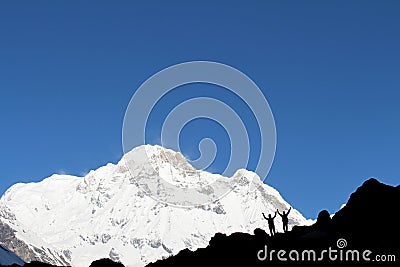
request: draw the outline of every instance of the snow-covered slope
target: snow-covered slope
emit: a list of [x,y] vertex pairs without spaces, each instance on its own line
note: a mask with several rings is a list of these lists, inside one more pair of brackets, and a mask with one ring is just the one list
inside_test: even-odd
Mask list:
[[[65,175],[54,175],[38,183],[16,184],[7,191],[0,200],[0,226],[8,227],[10,234],[21,245],[6,244],[25,260],[40,260],[60,265],[89,266],[92,261],[106,257],[119,261],[128,266],[141,266],[176,253],[185,248],[194,249],[207,246],[214,233],[251,232],[256,228],[267,228],[267,224],[261,213],[272,213],[277,209],[284,210],[290,206],[275,189],[262,183],[258,177],[253,181],[254,173],[241,169],[231,178],[196,170],[187,162],[181,154],[158,146],[145,145],[136,148],[124,156],[118,164],[109,164],[89,173],[83,178]],[[137,182],[140,177],[147,179],[155,179],[159,176],[171,183],[182,184],[209,183],[218,179],[234,190],[214,203],[187,208],[173,206],[157,201],[143,193]],[[307,224],[306,219],[294,208],[290,214],[290,225]],[[152,164],[142,158],[144,152],[151,156]],[[280,219],[276,218],[277,229],[282,229]],[[249,190],[249,183],[253,183],[255,190]],[[207,191],[202,194],[212,194]],[[155,170],[154,163],[158,166]]]
[[19,265],[21,266],[25,264],[18,256],[9,250],[5,247],[0,244],[0,265],[5,266],[9,266],[14,264]]

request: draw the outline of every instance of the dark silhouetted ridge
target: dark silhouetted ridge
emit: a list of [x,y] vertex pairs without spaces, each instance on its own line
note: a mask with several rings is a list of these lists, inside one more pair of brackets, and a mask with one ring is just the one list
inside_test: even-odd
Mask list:
[[111,259],[101,259],[96,261],[95,261],[89,266],[92,267],[123,267],[125,266],[121,263],[112,261]]
[[[229,236],[217,234],[212,238],[208,247],[194,251],[186,249],[182,251],[177,255],[148,265],[152,267],[157,266],[282,266],[400,266],[400,231],[398,216],[398,206],[400,202],[400,187],[386,185],[373,178],[363,183],[350,197],[346,205],[331,218],[329,212],[324,210],[319,213],[316,224],[309,226],[295,226],[292,231],[285,233],[279,233],[271,238],[263,229],[256,229],[253,235],[241,233],[235,233]],[[273,250],[277,251],[284,250],[288,253],[292,250],[302,251],[307,250],[314,250],[318,254],[330,247],[339,251],[343,250],[344,256],[347,250],[357,250],[361,253],[367,249],[373,252],[368,258],[374,260],[377,255],[394,255],[395,261],[386,262],[366,261],[345,261],[341,260],[331,261],[327,256],[320,261],[280,261],[274,256],[273,260],[261,261],[257,258],[257,253],[265,248],[267,246],[269,252]],[[338,247],[340,238],[345,240],[344,247]]]

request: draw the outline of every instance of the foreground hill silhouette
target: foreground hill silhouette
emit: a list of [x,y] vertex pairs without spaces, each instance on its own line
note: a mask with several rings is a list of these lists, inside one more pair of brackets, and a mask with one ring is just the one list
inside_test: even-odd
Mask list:
[[[241,233],[235,233],[229,236],[218,234],[213,237],[208,247],[194,251],[186,249],[175,256],[147,265],[151,267],[166,266],[214,266],[218,265],[227,266],[323,266],[400,266],[400,232],[398,216],[400,200],[400,186],[394,187],[383,184],[372,178],[364,182],[350,197],[347,204],[331,218],[327,211],[321,211],[315,224],[311,226],[297,226],[290,232],[284,234],[280,233],[271,238],[263,229],[256,229],[253,235]],[[273,254],[263,261],[258,259],[257,252],[263,258],[266,246],[269,256],[271,251],[276,250]],[[329,250],[329,247],[337,252],[332,252],[332,259],[336,254],[337,260],[329,260],[328,251],[321,255],[322,250]],[[288,261],[278,260],[277,254],[278,250],[286,250],[285,254],[280,257]],[[309,250],[314,250],[316,254],[316,261],[313,261],[313,255]],[[365,257],[371,261],[365,261],[362,256],[365,251]],[[293,250],[299,251],[298,259],[295,252],[291,252]],[[289,253],[292,253],[293,261],[289,257]],[[354,250],[358,251],[359,261]],[[364,250],[370,250],[370,254]]]

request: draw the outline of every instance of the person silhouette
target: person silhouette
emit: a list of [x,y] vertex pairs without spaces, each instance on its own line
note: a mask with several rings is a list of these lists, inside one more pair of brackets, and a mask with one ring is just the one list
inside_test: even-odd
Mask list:
[[286,232],[288,231],[288,215],[291,210],[291,206],[288,211],[287,210],[286,214],[284,210],[282,214],[278,211],[280,210],[277,210],[278,214],[281,216],[283,227],[283,231]]
[[276,217],[277,213],[276,211],[273,217],[269,213],[267,218],[264,213],[262,213],[263,217],[268,221],[268,224],[271,237],[272,236],[274,236],[276,232],[274,222],[274,218]]

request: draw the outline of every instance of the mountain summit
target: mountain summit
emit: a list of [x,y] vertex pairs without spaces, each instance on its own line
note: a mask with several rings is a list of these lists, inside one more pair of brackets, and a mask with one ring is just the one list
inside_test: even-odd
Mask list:
[[[278,191],[263,183],[255,173],[245,170],[239,170],[233,177],[229,178],[194,169],[181,154],[158,146],[143,145],[127,153],[117,164],[108,164],[90,172],[84,177],[77,177],[66,175],[53,175],[38,183],[18,184],[11,187],[0,199],[0,232],[5,233],[0,236],[0,241],[27,262],[34,260],[50,263],[56,265],[89,266],[95,259],[106,258],[121,262],[126,266],[143,266],[148,263],[173,255],[186,248],[193,250],[207,246],[212,236],[218,233],[230,234],[234,232],[252,233],[256,228],[267,228],[267,223],[262,217],[262,213],[273,213],[277,209],[281,210],[288,209],[289,205],[280,195]],[[222,198],[211,203],[185,208],[161,202],[146,193],[140,183],[160,179],[176,186],[188,188],[201,184],[207,185],[216,181],[232,190]],[[300,225],[309,223],[298,211],[293,209],[290,215],[289,226]],[[170,194],[167,189],[159,186],[157,192],[161,197]],[[206,196],[216,192],[204,190],[200,193]],[[277,229],[282,229],[280,220],[276,220]],[[254,190],[248,190],[251,182],[254,186]]]

